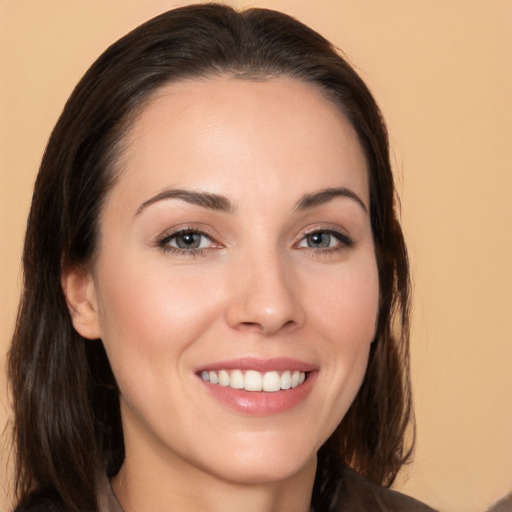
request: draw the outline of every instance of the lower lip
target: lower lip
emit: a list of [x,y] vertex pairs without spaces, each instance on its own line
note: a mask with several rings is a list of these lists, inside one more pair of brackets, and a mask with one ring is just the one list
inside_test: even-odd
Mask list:
[[317,376],[318,371],[313,371],[308,373],[307,379],[300,385],[295,388],[273,392],[256,392],[241,390],[210,383],[201,379],[201,381],[212,396],[233,410],[249,415],[262,416],[279,414],[287,411],[297,406],[305,400],[311,391]]

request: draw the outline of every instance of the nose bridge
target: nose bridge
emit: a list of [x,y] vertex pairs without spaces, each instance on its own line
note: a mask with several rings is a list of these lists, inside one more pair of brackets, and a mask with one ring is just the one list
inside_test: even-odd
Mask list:
[[286,256],[278,248],[272,249],[266,248],[247,251],[240,255],[237,271],[233,275],[234,280],[233,287],[234,291],[228,309],[228,322],[232,327],[247,330],[258,331],[266,335],[272,334],[284,328],[290,329],[302,324],[304,317],[291,263]]

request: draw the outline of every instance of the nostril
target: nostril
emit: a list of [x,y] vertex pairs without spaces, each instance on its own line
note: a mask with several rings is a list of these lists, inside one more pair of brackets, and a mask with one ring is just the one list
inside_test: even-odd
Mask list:
[[261,333],[265,335],[269,335],[278,332],[288,332],[294,329],[298,324],[293,320],[289,320],[280,326],[272,325],[268,323],[246,322],[240,322],[237,327],[247,332]]
[[260,324],[256,322],[242,322],[237,326],[240,328],[247,331],[252,332],[260,331],[263,332],[264,330],[263,326]]
[[292,320],[289,320],[283,325],[282,330],[288,331],[293,329],[298,325],[296,321]]

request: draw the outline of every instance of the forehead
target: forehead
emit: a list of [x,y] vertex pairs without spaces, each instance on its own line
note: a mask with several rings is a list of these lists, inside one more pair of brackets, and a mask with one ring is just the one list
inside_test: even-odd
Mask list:
[[164,86],[155,92],[135,119],[124,140],[124,150],[117,167],[120,174],[120,185],[141,192],[156,192],[164,186],[186,186],[230,194],[242,182],[254,192],[268,196],[274,188],[286,186],[290,195],[308,193],[311,188],[319,189],[342,185],[350,186],[366,199],[368,195],[366,159],[354,130],[338,108],[313,85],[291,78],[281,77],[262,80],[249,80],[220,76],[207,79],[186,80]]

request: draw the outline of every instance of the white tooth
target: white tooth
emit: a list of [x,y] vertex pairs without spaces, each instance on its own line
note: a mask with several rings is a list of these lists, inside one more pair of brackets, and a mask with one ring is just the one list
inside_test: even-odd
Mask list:
[[236,389],[243,389],[244,387],[244,376],[241,370],[233,370],[231,373],[230,383],[230,387]]
[[260,373],[252,370],[248,370],[245,374],[245,386],[244,386],[247,391],[262,391],[262,378]]
[[306,372],[285,370],[281,375],[276,371],[271,371],[264,374],[253,370],[249,370],[244,373],[240,369],[229,371],[225,370],[215,371],[201,371],[201,378],[205,381],[220,385],[224,387],[230,387],[234,389],[244,389],[248,391],[255,391],[276,392],[281,389],[285,390],[296,387],[304,382],[306,377]]
[[227,371],[223,370],[220,370],[218,376],[219,384],[222,386],[226,387],[230,385],[230,377]]
[[292,388],[291,387],[291,376],[290,371],[286,371],[281,375],[280,382],[280,388],[284,390]]
[[270,392],[275,392],[280,390],[280,386],[281,380],[277,371],[271,371],[265,373],[263,377],[263,382],[262,387],[263,391]]

